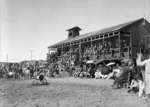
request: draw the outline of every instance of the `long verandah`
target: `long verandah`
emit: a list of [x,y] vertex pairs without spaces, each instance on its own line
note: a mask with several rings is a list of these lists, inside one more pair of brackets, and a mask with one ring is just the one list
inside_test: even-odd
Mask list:
[[[59,45],[55,47],[49,49],[49,51],[53,49],[54,50],[55,48],[57,55],[57,60],[60,60],[62,56],[67,56],[69,60],[70,58],[71,60],[73,56],[74,58],[74,54],[78,60],[97,60],[102,59],[119,58],[128,58],[131,56],[132,52],[132,48],[131,37],[130,32],[116,31],[117,32],[113,32],[105,34],[92,37],[83,39],[77,41],[73,41],[69,43]],[[56,59],[55,57],[54,59]]]

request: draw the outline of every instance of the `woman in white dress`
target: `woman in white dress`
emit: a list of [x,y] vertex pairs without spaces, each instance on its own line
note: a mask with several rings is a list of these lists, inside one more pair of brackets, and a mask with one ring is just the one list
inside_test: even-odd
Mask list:
[[145,87],[144,86],[146,94],[146,95],[150,102],[150,56],[149,59],[142,61],[141,62],[142,54],[137,54],[138,57],[136,61],[138,66],[144,66],[145,67],[144,80],[145,85],[144,83]]

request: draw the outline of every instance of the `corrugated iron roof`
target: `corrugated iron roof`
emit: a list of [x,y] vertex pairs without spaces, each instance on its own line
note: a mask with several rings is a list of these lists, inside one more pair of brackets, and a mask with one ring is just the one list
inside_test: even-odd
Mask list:
[[135,20],[121,24],[114,26],[106,28],[99,30],[84,34],[77,36],[73,38],[67,39],[57,43],[51,46],[48,47],[52,47],[66,43],[67,43],[78,40],[90,37],[98,35],[103,34],[110,32],[119,30],[123,28],[136,22],[144,18],[140,18],[140,19]]

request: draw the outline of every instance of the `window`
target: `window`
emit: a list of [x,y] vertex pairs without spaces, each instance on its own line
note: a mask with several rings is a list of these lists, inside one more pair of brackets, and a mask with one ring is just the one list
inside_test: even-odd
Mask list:
[[96,36],[96,39],[100,38],[98,37],[100,36]]
[[87,40],[88,39],[84,39],[85,43]]
[[109,36],[113,36],[113,33],[110,33]]
[[102,36],[99,37],[102,38],[103,38],[103,34]]
[[92,37],[92,40],[96,39],[94,38],[96,37]]
[[120,33],[116,32],[114,34],[116,35]]
[[72,36],[73,33],[71,32],[69,32],[69,37]]
[[92,38],[88,38],[88,41],[92,40],[90,39]]
[[125,34],[125,32],[123,31],[121,31],[120,34]]
[[130,32],[126,32],[126,35],[130,35]]
[[108,34],[105,34],[104,37],[108,37]]

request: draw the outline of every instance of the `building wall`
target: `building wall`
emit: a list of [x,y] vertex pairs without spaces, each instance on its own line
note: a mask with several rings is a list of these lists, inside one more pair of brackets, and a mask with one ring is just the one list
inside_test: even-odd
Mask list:
[[120,30],[127,31],[129,31],[131,34],[132,48],[133,46],[132,51],[132,55],[135,59],[136,57],[136,53],[139,52],[140,52],[140,50],[142,43],[142,36],[150,35],[150,32],[147,30],[150,29],[150,25],[149,22],[145,21],[144,23],[144,19],[142,19],[138,21]]
[[135,47],[139,46],[137,47],[141,46],[141,37],[143,36],[150,35],[150,31],[149,33],[147,29],[150,29],[150,24],[146,21],[145,20],[145,25],[143,25],[144,21],[144,19],[143,19],[139,20],[139,21],[128,26],[120,30],[127,31],[129,31],[131,33],[132,39],[132,46]]

